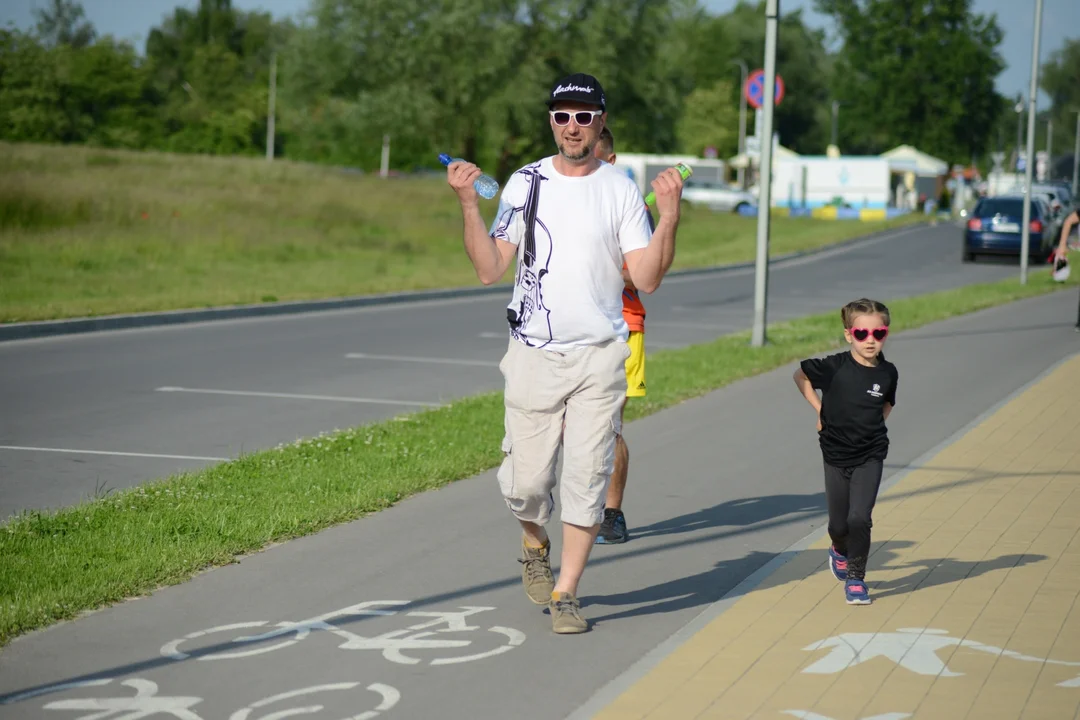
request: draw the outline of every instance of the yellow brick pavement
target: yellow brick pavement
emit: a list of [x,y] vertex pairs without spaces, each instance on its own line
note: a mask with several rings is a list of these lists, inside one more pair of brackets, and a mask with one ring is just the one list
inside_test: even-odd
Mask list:
[[841,720],[994,720],[1071,720],[1080,717],[1080,406],[1080,356],[1076,356],[1011,401],[881,496],[874,515],[873,546],[867,579],[874,602],[869,606],[847,606],[842,588],[825,567],[827,538],[797,555],[674,651],[596,716],[598,720],[768,719]]

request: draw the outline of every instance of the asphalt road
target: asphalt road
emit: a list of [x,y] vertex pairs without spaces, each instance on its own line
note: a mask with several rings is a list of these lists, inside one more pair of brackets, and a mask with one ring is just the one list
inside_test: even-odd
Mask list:
[[[763,564],[823,524],[824,502],[813,415],[791,382],[792,365],[739,383],[628,425],[626,433],[632,460],[626,507],[633,539],[624,546],[597,546],[579,591],[593,630],[581,636],[554,636],[547,613],[528,602],[520,585],[519,533],[497,490],[493,471],[410,499],[372,516],[276,547],[145,597],[18,639],[0,654],[0,715],[7,719],[75,717],[146,717],[148,708],[186,720],[267,720],[306,711],[317,720],[348,717],[548,720],[567,716]],[[1063,358],[1080,352],[1080,336],[1074,332],[1076,294],[1065,291],[898,334],[888,340],[890,358],[900,368],[898,402],[889,424],[893,443],[885,477],[889,478]],[[977,469],[955,482],[979,483]],[[260,641],[233,641],[264,634]]]
[[[257,449],[343,427],[375,421],[503,385],[496,365],[506,345],[505,298],[501,295],[289,316],[119,331],[0,343],[0,519],[22,509],[52,508]],[[899,230],[856,245],[774,265],[770,273],[769,321],[835,309],[864,293],[892,299],[1018,274],[1015,264],[960,264],[959,229],[946,225]],[[751,326],[754,283],[752,268],[668,279],[654,296],[647,296],[647,348],[686,346]]]

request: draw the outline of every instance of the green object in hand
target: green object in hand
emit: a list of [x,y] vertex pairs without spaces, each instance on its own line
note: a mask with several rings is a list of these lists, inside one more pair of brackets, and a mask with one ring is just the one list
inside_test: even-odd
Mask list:
[[[694,174],[692,168],[682,163],[679,163],[674,166],[680,173],[684,181]],[[650,191],[646,197],[645,202],[647,206],[651,206],[655,204],[655,191]]]

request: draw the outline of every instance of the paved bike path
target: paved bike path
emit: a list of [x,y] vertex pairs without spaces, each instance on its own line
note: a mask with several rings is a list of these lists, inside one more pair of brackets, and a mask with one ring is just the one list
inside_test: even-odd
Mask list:
[[[0,653],[0,708],[4,718],[74,717],[151,708],[188,719],[258,720],[295,708],[321,707],[314,718],[541,718],[564,717],[779,553],[823,524],[823,497],[812,420],[793,386],[790,365],[628,425],[632,469],[626,509],[634,539],[624,546],[597,547],[580,590],[593,631],[576,637],[554,636],[546,612],[524,598],[516,559],[519,536],[490,472],[414,498],[376,515],[273,548],[153,594],[16,640]],[[959,318],[890,338],[890,358],[901,368],[898,407],[890,422],[894,441],[886,475],[894,474],[1058,361],[1080,350],[1080,336],[1073,332],[1075,295],[1069,291]],[[256,642],[233,642],[234,638],[275,631],[277,623],[309,621],[302,629]],[[25,693],[78,681],[98,683],[25,697]],[[408,604],[363,606],[376,601]]]

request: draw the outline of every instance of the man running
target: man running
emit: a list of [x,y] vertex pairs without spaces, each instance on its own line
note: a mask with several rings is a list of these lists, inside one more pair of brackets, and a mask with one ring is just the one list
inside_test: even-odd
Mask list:
[[[486,228],[473,184],[482,171],[472,162],[454,162],[447,169],[448,181],[460,200],[465,250],[482,284],[498,282],[516,258],[517,269],[513,296],[507,308],[510,339],[499,368],[504,376],[504,460],[498,471],[498,483],[506,504],[521,526],[520,562],[525,593],[533,603],[549,607],[554,633],[581,633],[589,629],[576,594],[602,519],[606,492],[613,469],[616,439],[621,430],[620,407],[625,402],[628,329],[618,296],[624,286],[623,263],[638,289],[655,292],[673,261],[683,179],[676,169],[665,170],[652,183],[661,219],[653,232],[637,186],[629,178],[594,157],[595,146],[606,121],[606,100],[597,78],[579,72],[554,84],[548,97],[549,123],[559,152],[516,170],[502,189],[496,221]],[[562,561],[557,583],[550,568],[550,539],[545,528],[552,518],[555,469],[561,448],[563,469],[561,481]]]
[[[645,370],[644,324],[646,311],[625,264],[622,271],[625,285],[622,293],[623,317],[629,328],[628,343],[631,353],[625,364],[627,379],[627,397],[644,397],[646,393]],[[629,453],[622,431],[616,438],[614,468],[607,492],[604,515],[596,540],[597,544],[615,544],[627,542],[629,536],[622,505],[628,474]],[[595,153],[597,158],[612,165],[617,161],[613,136],[609,128],[605,126],[600,134]],[[626,402],[625,397],[620,412],[620,426],[622,426]],[[650,228],[655,228],[651,212],[648,216]]]

